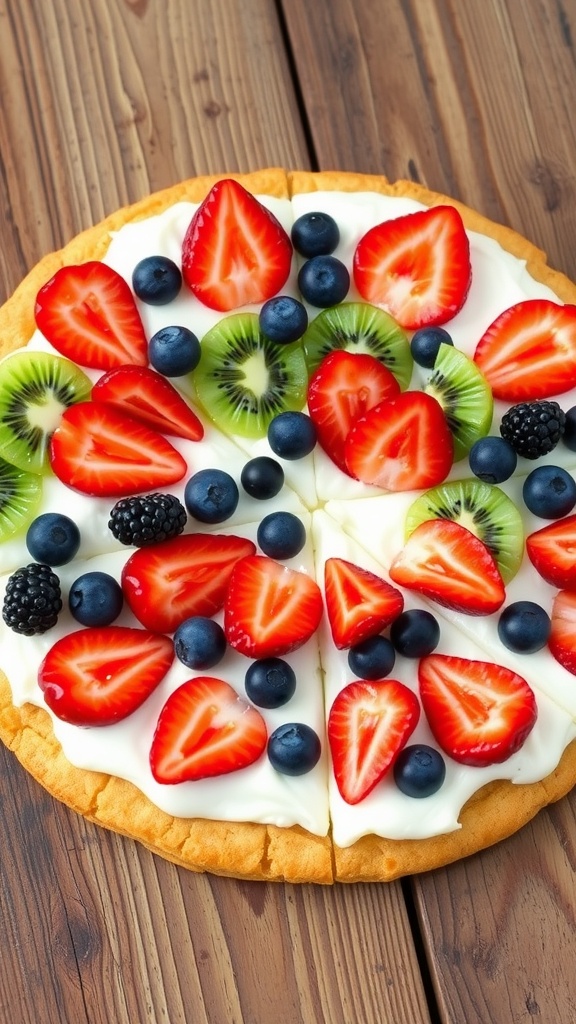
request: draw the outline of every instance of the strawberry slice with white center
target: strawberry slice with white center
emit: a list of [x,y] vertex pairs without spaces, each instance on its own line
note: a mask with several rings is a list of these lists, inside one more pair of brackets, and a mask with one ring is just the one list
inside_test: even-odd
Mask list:
[[528,299],[514,305],[502,313],[487,330],[479,342],[474,355],[474,360],[490,384],[495,398],[514,403],[542,399],[565,392],[576,386],[576,305],[562,305],[546,299]]
[[431,730],[442,750],[459,763],[475,767],[482,767],[503,762],[522,747],[538,717],[534,693],[526,681],[518,674],[497,664],[454,656],[432,654],[420,660],[418,672],[421,701]]
[[111,405],[99,402],[84,402],[69,407],[63,414],[59,425],[53,433],[50,444],[50,466],[59,480],[73,489],[89,495],[118,497],[166,487],[182,479],[188,470],[185,460],[164,436]]
[[337,466],[345,473],[349,473],[344,457],[344,446],[346,438],[356,420],[367,411],[384,399],[392,397],[400,393],[399,383],[389,369],[373,356],[363,353],[355,353],[340,349],[326,355],[310,380],[308,392],[308,411],[317,431],[318,441]]
[[117,272],[101,262],[91,261],[84,264],[64,266],[40,289],[36,300],[35,317],[38,328],[58,352],[83,366],[103,370],[127,363],[146,365],[148,361],[146,339],[141,319],[129,286]]
[[346,438],[344,456],[349,473],[358,480],[392,491],[428,488],[442,482],[450,471],[453,459],[453,439],[443,411],[437,400],[424,392],[407,391],[377,404],[355,422]]
[[421,327],[442,324],[454,317],[464,304],[471,282],[471,266],[468,240],[460,213],[452,206],[441,205],[386,221],[370,229],[361,239],[354,254],[353,271],[355,284],[363,298],[374,304],[383,306],[404,328],[415,330]]
[[223,179],[215,184],[194,215],[184,238],[182,252],[182,266],[183,278],[196,297],[208,307],[225,312],[247,304],[263,302],[275,295],[283,286],[289,276],[293,251],[290,238],[275,216],[234,179]]
[[505,587],[494,557],[483,542],[459,523],[449,520],[436,519],[423,522],[414,530],[390,565],[389,574],[394,582],[417,592],[448,608],[472,615],[487,615],[499,609],[505,600]]
[[197,534],[184,534],[166,541],[138,549],[128,558],[122,573],[122,586],[126,600],[133,613],[145,627],[156,632],[171,633],[186,619],[192,616],[212,616],[223,607],[233,569],[237,561],[255,552],[254,542],[233,535]]
[[330,557],[325,562],[325,594],[326,608],[334,642],[339,649],[344,649],[380,632],[398,616],[403,608],[404,600],[400,591],[372,572],[342,558]]
[[526,537],[526,551],[532,563],[542,578],[551,585],[561,589],[576,590],[576,515],[571,515],[550,524]]
[[113,369],[105,374],[94,384],[91,394],[92,401],[105,402],[130,415],[156,430],[193,441],[201,440],[204,434],[203,425],[194,411],[167,378],[147,366],[125,365]]
[[172,664],[174,653],[172,641],[167,637],[136,628],[115,626],[80,629],[62,637],[50,648],[39,669],[38,682],[47,705],[58,718],[77,726],[104,726],[113,724],[133,713],[150,695],[163,679]]
[[569,672],[576,675],[576,593],[568,590],[561,590],[554,598],[551,615],[551,627],[548,645],[551,653],[556,660]]
[[350,683],[338,694],[330,710],[327,729],[335,779],[343,800],[352,805],[358,804],[373,790],[393,764],[397,756],[416,727],[420,714],[420,707],[417,697],[405,684],[393,679],[369,682],[361,680]]
[[266,556],[256,555],[241,560],[234,567],[225,604],[224,627],[228,643],[239,652],[251,658],[259,658],[280,656],[300,647],[309,640],[318,627],[323,611],[321,591],[315,581],[304,573],[287,567]]
[[154,778],[161,784],[174,784],[217,776],[243,769],[254,763],[265,751],[268,737],[266,724],[259,711],[245,699],[239,696],[230,684],[218,678],[206,676],[199,676],[185,682],[170,695],[160,714],[150,752],[150,765]]

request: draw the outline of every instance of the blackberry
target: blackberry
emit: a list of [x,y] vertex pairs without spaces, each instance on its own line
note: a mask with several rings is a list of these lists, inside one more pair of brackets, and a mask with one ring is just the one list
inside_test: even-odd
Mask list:
[[171,494],[153,493],[148,495],[136,496],[120,499],[111,510],[108,526],[116,539],[125,545],[141,547],[164,541],[177,536],[182,532],[187,520],[186,511],[178,498]]
[[518,455],[533,460],[551,452],[556,446],[563,435],[565,423],[565,414],[556,401],[544,400],[517,404],[511,407],[503,417],[500,428],[501,436],[511,445]]
[[41,563],[32,563],[27,566],[17,569],[9,578],[7,582],[2,612],[3,620],[9,628],[18,633],[27,636],[44,633],[56,624],[62,606],[62,602],[59,578],[48,565]]

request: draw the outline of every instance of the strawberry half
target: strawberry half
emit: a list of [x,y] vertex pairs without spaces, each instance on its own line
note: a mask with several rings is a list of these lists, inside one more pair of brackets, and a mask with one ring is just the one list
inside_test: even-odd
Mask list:
[[251,658],[280,656],[301,647],[313,635],[319,624],[323,610],[322,595],[316,582],[304,573],[287,567],[266,556],[255,555],[241,560],[234,567],[225,604],[224,627],[228,643],[239,652]]
[[337,466],[345,473],[349,473],[344,457],[344,444],[351,427],[361,415],[384,399],[399,394],[401,388],[391,371],[372,355],[338,349],[326,355],[310,380],[308,392],[308,411],[317,431],[318,441]]
[[165,437],[113,406],[99,402],[84,402],[70,407],[63,413],[60,424],[52,435],[50,446],[50,464],[55,475],[66,485],[80,492],[96,496],[122,496],[161,488],[179,481],[187,471],[187,463]]
[[171,633],[189,616],[212,616],[223,607],[232,571],[236,562],[255,551],[255,545],[250,541],[233,535],[197,534],[185,534],[163,542],[138,549],[128,558],[122,573],[122,586],[126,600],[133,613],[145,627],[156,632]]
[[215,184],[194,215],[184,238],[182,253],[182,266],[183,278],[196,297],[208,307],[224,312],[251,303],[260,303],[274,296],[284,285],[290,273],[292,254],[292,244],[286,232],[275,216],[234,179],[223,179]]
[[551,629],[548,644],[551,653],[556,660],[569,672],[576,675],[576,593],[562,589],[556,596],[553,602],[551,617]]
[[134,712],[148,697],[159,684],[170,668],[174,655],[173,644],[169,638],[136,628],[115,626],[80,629],[64,636],[55,642],[46,655],[39,669],[38,682],[48,706],[58,718],[77,726],[105,726],[119,721]]
[[256,761],[266,749],[267,731],[265,721],[257,709],[237,694],[231,685],[220,679],[207,676],[199,676],[184,683],[170,695],[160,714],[150,752],[150,764],[153,776],[161,784],[173,784],[222,775],[245,768]]
[[537,717],[537,707],[534,694],[526,681],[518,674],[497,664],[458,657],[433,654],[420,660],[418,672],[421,701],[431,730],[441,749],[459,763],[475,767],[481,767],[502,762],[520,749],[535,724]]
[[357,804],[365,798],[382,779],[416,727],[420,714],[420,707],[417,697],[407,686],[397,680],[388,679],[371,682],[361,680],[350,683],[338,694],[329,713],[327,730],[335,779],[342,798],[349,804]]
[[93,386],[91,394],[92,401],[105,402],[116,407],[158,431],[195,441],[201,440],[204,434],[204,428],[197,415],[167,378],[147,366],[125,365],[113,369],[102,376]]
[[471,282],[471,267],[468,238],[460,214],[453,206],[440,205],[381,223],[368,231],[361,239],[354,254],[353,271],[355,284],[363,298],[374,304],[383,306],[404,328],[415,330],[421,327],[442,324],[454,317],[464,304]]
[[446,607],[473,615],[487,615],[499,609],[505,600],[505,587],[495,560],[485,544],[459,523],[449,520],[435,519],[423,522],[414,530],[390,566],[389,575],[394,582],[409,589],[416,591]]
[[345,462],[351,475],[361,481],[392,491],[428,488],[442,482],[450,471],[453,459],[453,439],[443,411],[437,400],[424,392],[407,391],[377,404],[355,422],[346,439],[344,450]]
[[382,578],[369,571],[341,558],[331,557],[325,562],[325,602],[333,639],[337,648],[344,649],[378,633],[393,621],[402,611],[404,602],[402,594]]
[[572,515],[552,523],[526,537],[526,551],[533,565],[545,581],[560,589],[576,590],[576,515]]
[[543,399],[567,391],[576,386],[576,305],[560,305],[547,299],[528,299],[514,305],[502,313],[485,332],[476,349],[474,359],[491,386],[494,397],[509,402]]
[[36,298],[35,317],[38,328],[58,352],[85,367],[104,370],[127,363],[146,365],[148,361],[146,339],[141,319],[129,286],[117,272],[101,262],[92,261],[84,264],[62,267],[40,290]]

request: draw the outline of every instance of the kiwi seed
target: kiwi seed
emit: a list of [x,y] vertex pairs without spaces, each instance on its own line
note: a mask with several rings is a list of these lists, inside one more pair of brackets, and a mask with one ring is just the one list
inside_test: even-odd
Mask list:
[[433,371],[424,389],[429,394],[436,398],[443,409],[454,440],[454,462],[466,456],[474,443],[489,432],[493,413],[493,400],[491,388],[482,373],[473,361],[461,351],[448,345],[441,345],[435,363]]
[[0,458],[0,541],[3,541],[31,522],[36,514],[42,495],[42,480],[40,476],[17,468],[4,460]]

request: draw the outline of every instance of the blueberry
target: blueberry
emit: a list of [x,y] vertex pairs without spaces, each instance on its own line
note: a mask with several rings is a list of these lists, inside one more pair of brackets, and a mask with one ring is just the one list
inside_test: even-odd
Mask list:
[[93,571],[84,574],[76,579],[70,588],[68,597],[69,609],[74,618],[84,626],[95,627],[101,627],[109,625],[119,616],[123,606],[123,595],[121,587],[114,577],[105,572]]
[[439,349],[441,344],[453,345],[452,339],[446,330],[440,327],[425,327],[416,331],[412,337],[410,347],[413,359],[419,365],[426,368],[433,368],[438,354]]
[[435,649],[440,639],[440,628],[437,620],[433,614],[425,610],[415,609],[403,611],[392,623],[390,631],[390,638],[397,652],[405,657],[418,658],[425,657]]
[[299,254],[308,258],[320,255],[330,255],[339,244],[340,234],[336,221],[328,213],[312,211],[297,218],[292,227],[291,238],[294,247]]
[[288,559],[297,555],[303,549],[306,539],[306,530],[300,519],[292,513],[280,511],[268,514],[259,524],[257,532],[257,542],[264,554],[276,559]]
[[481,480],[490,484],[497,484],[510,478],[517,468],[517,454],[507,440],[501,437],[490,435],[476,441],[469,452],[469,463],[472,473]]
[[571,407],[567,412],[566,410],[564,432],[562,438],[563,444],[572,451],[576,451],[576,406]]
[[72,560],[77,554],[81,540],[79,528],[69,517],[58,513],[44,513],[35,518],[29,527],[26,536],[26,545],[30,554],[35,561],[52,566],[59,566]]
[[180,624],[174,633],[174,647],[177,658],[186,666],[195,669],[208,669],[217,664],[224,656],[226,649],[226,639],[222,627],[213,619],[203,616],[192,616]]
[[246,463],[241,472],[241,484],[246,493],[257,500],[267,500],[277,495],[283,487],[284,481],[284,472],[280,464],[274,459],[268,456],[257,456]]
[[433,747],[423,744],[414,744],[404,748],[396,759],[393,770],[394,779],[398,788],[406,795],[413,798],[423,798],[431,796],[439,790],[445,780],[446,770],[445,762],[440,752]]
[[296,676],[292,668],[287,662],[279,658],[271,657],[254,661],[249,667],[245,676],[245,690],[250,700],[259,707],[270,709],[281,707],[293,697],[296,689]]
[[300,301],[287,295],[280,295],[267,300],[262,307],[259,316],[259,326],[263,334],[274,343],[281,344],[291,343],[302,337],[308,325],[308,315],[305,307]]
[[569,514],[576,503],[576,483],[571,475],[561,467],[544,465],[538,467],[530,472],[524,481],[522,493],[525,504],[532,513],[540,518],[553,520],[561,518]]
[[516,653],[523,654],[533,653],[543,648],[548,642],[551,626],[550,618],[544,608],[532,601],[521,600],[512,603],[505,607],[499,617],[498,624],[498,634],[501,641],[506,648]]
[[298,275],[298,286],[305,300],[315,307],[327,308],[343,301],[347,294],[350,286],[350,277],[346,266],[339,260],[332,256],[326,256],[320,255],[307,260],[302,266]]
[[199,521],[210,524],[224,522],[235,512],[239,499],[239,491],[235,480],[225,471],[218,469],[204,469],[198,471],[187,481],[184,492],[184,501],[189,514]]
[[175,377],[184,375],[195,369],[199,362],[201,351],[199,342],[195,334],[185,327],[181,326],[167,326],[156,332],[150,339],[148,353],[151,365],[160,373],[168,377]]
[[271,448],[276,455],[289,461],[297,460],[306,456],[314,449],[317,439],[316,427],[310,417],[303,412],[293,411],[285,411],[275,416],[269,425],[267,436]]
[[360,678],[370,680],[376,680],[387,676],[392,671],[395,661],[395,649],[391,642],[385,636],[378,635],[368,638],[351,647],[348,652],[348,664],[351,671]]
[[292,776],[302,775],[313,769],[319,760],[321,752],[321,743],[319,737],[313,729],[304,723],[285,723],[277,728],[269,737],[267,748],[268,757],[274,769],[280,773]]
[[147,304],[155,306],[163,306],[175,299],[180,291],[182,283],[182,277],[180,269],[171,259],[158,255],[141,259],[134,269],[132,277],[132,286],[137,297]]

